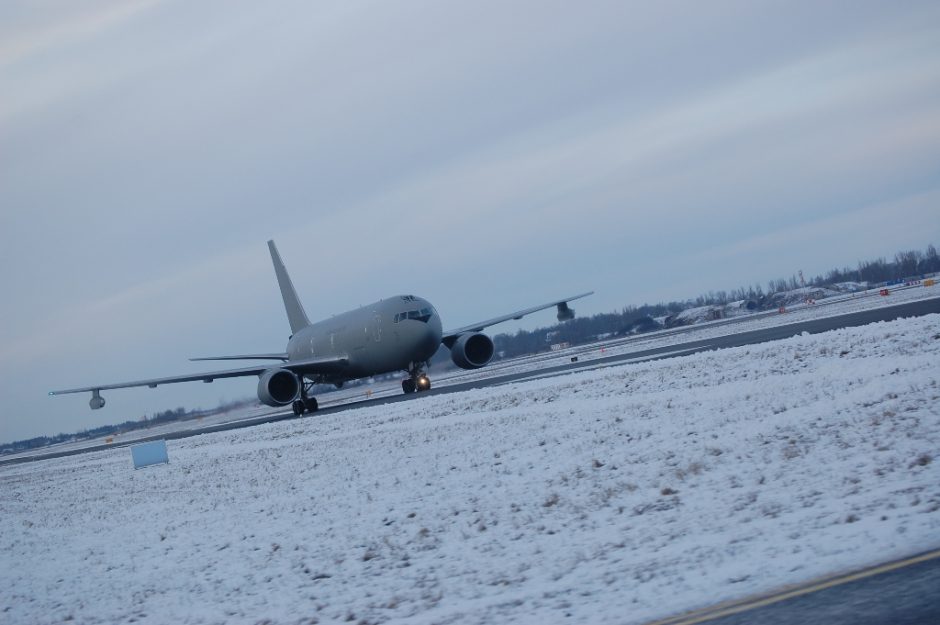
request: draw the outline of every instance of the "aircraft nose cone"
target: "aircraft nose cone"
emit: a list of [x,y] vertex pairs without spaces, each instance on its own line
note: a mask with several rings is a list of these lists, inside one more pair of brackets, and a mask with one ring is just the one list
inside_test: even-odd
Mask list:
[[419,340],[420,345],[419,349],[424,354],[423,359],[427,359],[434,355],[441,344],[442,328],[440,320],[437,315],[432,315],[428,321],[422,324]]

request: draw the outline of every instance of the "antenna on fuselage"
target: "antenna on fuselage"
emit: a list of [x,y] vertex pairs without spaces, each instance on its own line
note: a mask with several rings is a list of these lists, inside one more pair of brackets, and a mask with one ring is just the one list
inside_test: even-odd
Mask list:
[[301,329],[310,325],[309,321],[286,269],[273,240],[268,240],[268,246],[271,254],[272,260],[290,325],[292,335],[297,333]]

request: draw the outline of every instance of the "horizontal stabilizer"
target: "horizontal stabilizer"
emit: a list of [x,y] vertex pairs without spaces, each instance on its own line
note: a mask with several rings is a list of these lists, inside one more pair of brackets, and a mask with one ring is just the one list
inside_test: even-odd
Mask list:
[[288,360],[288,354],[284,353],[272,353],[268,354],[252,354],[240,355],[222,356],[204,357],[190,358],[189,361],[213,361],[236,360]]

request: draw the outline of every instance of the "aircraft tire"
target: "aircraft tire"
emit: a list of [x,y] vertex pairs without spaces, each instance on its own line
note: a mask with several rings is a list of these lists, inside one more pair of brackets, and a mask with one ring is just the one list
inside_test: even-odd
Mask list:
[[407,378],[402,381],[402,389],[405,394],[410,394],[415,392],[416,388],[414,380],[410,379],[411,378]]
[[427,391],[431,390],[431,382],[427,375],[422,375],[417,379],[416,384],[416,390],[419,392]]
[[303,402],[306,412],[316,412],[318,409],[318,403],[315,397],[309,397]]
[[305,409],[303,401],[299,400],[295,400],[292,405],[292,409],[295,415],[299,417],[303,414]]

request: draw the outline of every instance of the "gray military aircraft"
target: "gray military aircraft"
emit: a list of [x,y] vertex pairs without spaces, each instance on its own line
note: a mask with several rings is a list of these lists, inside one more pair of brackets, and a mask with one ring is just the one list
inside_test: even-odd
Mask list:
[[449,348],[453,362],[462,369],[475,369],[485,366],[494,355],[494,342],[482,332],[483,328],[556,306],[558,321],[571,320],[575,311],[568,307],[568,302],[593,294],[589,292],[518,311],[452,330],[444,331],[437,311],[427,300],[411,295],[394,296],[311,325],[273,241],[267,241],[292,333],[285,352],[196,358],[190,360],[265,360],[281,362],[234,369],[54,391],[48,395],[91,392],[90,408],[99,409],[106,405],[101,390],[146,386],[153,388],[165,384],[195,381],[211,382],[215,379],[259,375],[257,391],[260,402],[272,407],[291,405],[296,415],[318,410],[317,400],[308,393],[315,384],[332,384],[340,388],[347,381],[395,371],[405,371],[408,377],[402,380],[402,388],[405,394],[431,389],[431,382],[426,372],[431,358],[442,344]]

